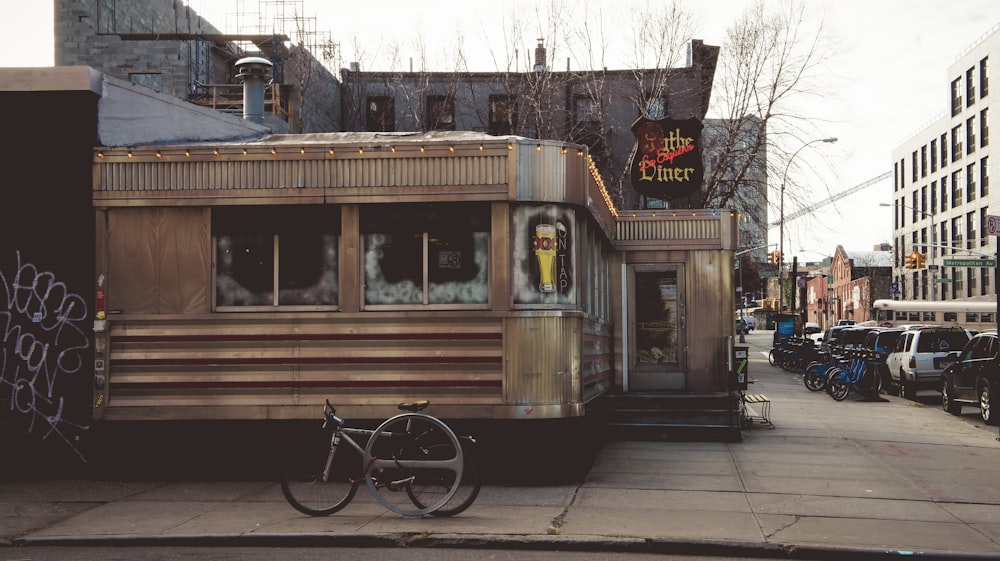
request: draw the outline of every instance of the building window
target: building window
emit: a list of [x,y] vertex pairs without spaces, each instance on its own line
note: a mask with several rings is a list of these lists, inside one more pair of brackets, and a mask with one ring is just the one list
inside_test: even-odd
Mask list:
[[951,146],[952,157],[951,161],[954,162],[960,159],[962,154],[962,125],[956,125],[951,132]]
[[364,302],[366,308],[385,307],[416,307],[431,306],[484,308],[488,301],[488,270],[490,219],[489,204],[457,204],[383,204],[362,206],[360,210],[361,229],[364,258]]
[[988,92],[988,57],[984,57],[979,64],[979,70],[980,96],[983,97],[987,96]]
[[212,231],[215,248],[215,309],[228,310],[244,310],[280,307],[330,308],[338,304],[338,243],[340,231],[340,208],[332,205],[315,206],[314,205],[219,207],[212,210]]
[[455,112],[454,99],[449,96],[427,96],[426,107],[426,130],[455,130]]
[[941,176],[941,211],[943,212],[948,209],[948,191],[947,176]]
[[930,170],[933,174],[933,172],[937,171],[937,139],[930,141]]
[[956,171],[951,174],[951,199],[953,207],[957,207],[963,202],[963,180],[962,176],[963,172],[959,170]]
[[[988,207],[981,207],[979,213],[979,224],[985,229],[988,222]],[[979,246],[984,246],[989,244],[989,236],[984,235],[979,238]]]
[[162,73],[130,73],[129,78],[131,83],[149,88],[157,92],[161,92],[162,82]]
[[915,183],[918,179],[918,154],[916,150],[912,154],[911,176],[912,175],[911,181]]
[[942,167],[946,166],[948,162],[948,150],[947,133],[943,133],[940,138],[940,161]]
[[979,128],[980,132],[980,147],[986,147],[988,144],[988,107],[980,112],[980,124]]
[[977,211],[973,211],[966,214],[966,229],[967,249],[971,249],[977,245],[978,238],[976,222],[977,216]]
[[656,96],[652,94],[647,94],[647,98],[645,102],[644,116],[651,120],[658,120],[665,119],[668,114],[667,98],[664,96]]
[[974,82],[975,67],[967,69],[965,78],[966,84],[966,106],[972,106],[975,101],[975,80]]
[[921,147],[920,155],[921,161],[921,177],[926,177],[928,171],[927,150],[927,146],[925,145]]
[[930,185],[930,213],[933,215],[937,213],[937,181],[932,181]]
[[395,132],[395,113],[394,98],[389,96],[371,96],[367,98],[366,123],[366,131],[373,132]]
[[597,105],[594,99],[588,96],[578,95],[574,99],[574,114],[576,123],[585,124],[598,123],[598,116]]
[[951,236],[950,235],[951,244],[956,247],[963,241],[964,231],[964,217],[960,216],[952,219],[951,223],[952,227]]
[[975,200],[977,192],[976,191],[976,164],[973,163],[966,166],[966,202],[970,202]]
[[511,95],[491,95],[489,99],[489,133],[496,136],[513,135],[517,121],[516,97]]
[[962,109],[962,89],[961,78],[957,78],[951,82],[952,116],[958,115]]
[[983,157],[980,161],[980,171],[979,175],[980,183],[980,196],[984,198],[988,196],[989,192],[989,178],[988,157]]
[[967,119],[966,126],[966,153],[971,155],[975,150],[975,118],[974,116]]

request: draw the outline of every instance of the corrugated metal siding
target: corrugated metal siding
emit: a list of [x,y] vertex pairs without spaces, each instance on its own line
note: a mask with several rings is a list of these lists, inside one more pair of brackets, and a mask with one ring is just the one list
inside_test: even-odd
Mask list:
[[[328,399],[342,407],[360,409],[376,417],[391,414],[399,401],[428,398],[437,406],[480,407],[479,415],[488,416],[494,406],[502,404],[502,321],[498,318],[447,316],[421,318],[375,317],[352,314],[279,315],[249,313],[204,315],[112,316],[109,321],[111,327],[108,395],[104,405],[106,418],[127,418],[135,411],[170,410],[178,419],[190,414],[200,418],[239,418],[230,410],[254,408],[259,418],[315,418],[316,407]],[[212,409],[191,413],[185,410],[207,406]]]
[[392,187],[491,185],[507,186],[508,178],[507,156],[489,155],[469,156],[419,157],[383,157],[306,160],[287,160],[283,159],[234,161],[114,161],[99,163],[100,170],[94,200],[100,200],[102,192],[150,192],[182,190],[210,190],[217,191],[258,189]]
[[719,241],[722,230],[720,220],[694,217],[690,218],[680,218],[652,217],[648,219],[624,219],[620,218],[617,224],[617,240],[622,241],[708,240]]
[[[571,157],[576,159],[575,152],[564,154],[563,145],[530,144],[520,143],[518,147],[519,153],[517,158],[516,185],[516,199],[520,201],[535,201],[548,202],[565,201],[569,198],[567,190],[568,186],[566,180],[566,158]],[[537,151],[536,146],[542,148]]]
[[582,355],[581,317],[515,317],[505,319],[506,340],[504,350],[506,361],[506,379],[505,396],[507,404],[526,405],[555,405],[582,403],[580,362]]

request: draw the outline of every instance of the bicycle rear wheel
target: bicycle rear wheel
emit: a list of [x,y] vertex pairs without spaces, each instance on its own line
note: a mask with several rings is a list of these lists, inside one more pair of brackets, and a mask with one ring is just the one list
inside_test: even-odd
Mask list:
[[[478,496],[481,488],[481,482],[476,464],[468,443],[462,442],[463,456],[463,471],[460,485],[454,495],[443,507],[429,513],[434,516],[444,517],[457,515],[471,506]],[[441,496],[449,490],[452,476],[448,471],[438,475],[438,479],[433,482],[424,481],[418,486],[412,485],[407,488],[411,501],[419,508],[424,508],[428,505],[440,500]],[[446,458],[449,451],[448,444],[442,445],[433,445],[429,451],[429,456],[437,458]]]
[[807,367],[803,375],[803,381],[805,386],[812,391],[820,391],[824,389],[826,381],[825,373],[826,375],[827,365],[815,362]]
[[360,483],[361,459],[358,454],[348,449],[339,447],[335,448],[331,457],[331,448],[329,444],[316,444],[301,448],[289,455],[281,483],[282,492],[290,505],[300,512],[313,516],[325,516],[336,512],[344,508],[354,496]]
[[405,413],[386,420],[375,430],[365,450],[364,465],[368,467],[365,477],[370,492],[386,508],[405,517],[417,517],[432,513],[444,507],[453,497],[461,485],[464,469],[464,456],[458,439],[448,426],[437,418],[422,413]]

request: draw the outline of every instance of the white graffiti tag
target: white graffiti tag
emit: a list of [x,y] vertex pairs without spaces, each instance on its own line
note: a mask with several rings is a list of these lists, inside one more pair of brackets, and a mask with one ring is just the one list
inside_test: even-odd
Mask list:
[[35,432],[38,421],[45,426],[40,432],[43,439],[56,435],[70,445],[79,457],[83,459],[70,434],[89,429],[87,425],[72,422],[64,417],[65,396],[59,390],[60,377],[79,375],[85,361],[84,353],[91,343],[82,325],[87,316],[87,307],[84,298],[70,292],[64,283],[57,281],[53,273],[39,270],[32,264],[22,262],[18,250],[15,271],[9,278],[0,269],[0,400],[9,392],[9,410],[11,414],[27,417],[28,432]]

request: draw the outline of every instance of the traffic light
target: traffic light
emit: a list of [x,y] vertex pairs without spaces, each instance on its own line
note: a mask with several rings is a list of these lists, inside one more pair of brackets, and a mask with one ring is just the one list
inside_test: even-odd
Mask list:
[[917,256],[917,268],[920,269],[926,268],[926,254],[924,253],[918,253]]
[[774,252],[768,252],[767,257],[767,263],[771,265],[775,265]]
[[905,256],[905,268],[910,269],[918,269],[919,258],[920,254],[916,252],[912,252]]
[[768,263],[772,265],[779,265],[781,262],[781,253],[778,251],[768,252]]

